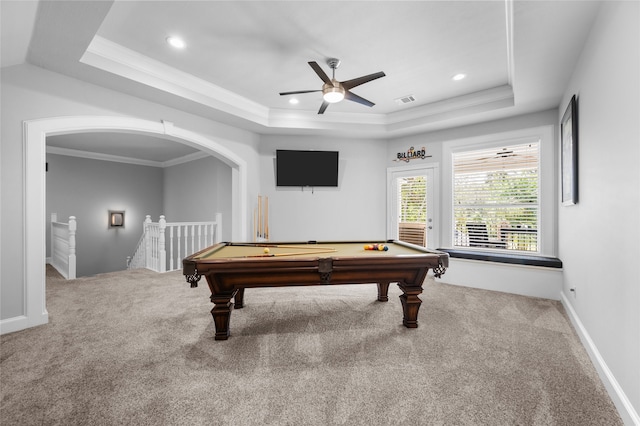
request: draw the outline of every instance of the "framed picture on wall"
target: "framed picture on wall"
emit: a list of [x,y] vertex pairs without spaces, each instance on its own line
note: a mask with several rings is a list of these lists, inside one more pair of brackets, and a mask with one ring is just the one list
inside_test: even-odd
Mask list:
[[578,198],[578,138],[577,105],[576,96],[573,95],[561,120],[561,164],[562,204],[566,206],[577,204]]

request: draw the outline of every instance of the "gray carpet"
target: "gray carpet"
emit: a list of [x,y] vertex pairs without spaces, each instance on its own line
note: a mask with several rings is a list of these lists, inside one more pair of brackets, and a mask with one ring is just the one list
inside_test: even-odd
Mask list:
[[191,290],[179,272],[157,274],[144,269],[65,281],[48,269],[47,296],[50,324],[1,336],[1,393],[0,422],[4,425],[397,425],[618,425],[622,423],[559,302],[453,286],[427,280],[417,329],[403,328],[398,286],[391,285],[388,303],[376,302],[376,285],[301,287],[246,290],[245,308],[232,312],[230,340],[215,341],[206,282]]

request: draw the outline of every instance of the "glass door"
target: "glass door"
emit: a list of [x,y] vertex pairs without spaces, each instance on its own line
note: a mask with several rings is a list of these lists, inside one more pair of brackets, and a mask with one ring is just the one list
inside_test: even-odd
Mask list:
[[389,172],[389,216],[388,233],[391,238],[431,248],[437,248],[438,244],[434,218],[434,169],[430,168],[393,170]]

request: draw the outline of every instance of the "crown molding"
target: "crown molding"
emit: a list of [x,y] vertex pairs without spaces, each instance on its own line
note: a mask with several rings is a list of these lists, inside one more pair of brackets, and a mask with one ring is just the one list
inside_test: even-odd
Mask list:
[[226,113],[269,129],[360,131],[364,128],[369,135],[387,136],[409,130],[415,130],[433,124],[515,105],[514,93],[513,22],[513,0],[505,0],[507,80],[503,85],[387,114],[353,113],[333,113],[327,116],[310,111],[297,111],[269,108],[265,106],[190,74],[179,70],[96,35],[81,58],[80,62],[119,76],[174,95],[202,106]]
[[268,108],[209,82],[155,60],[96,35],[81,58],[80,62],[143,84],[175,95],[212,108],[222,110],[228,113],[260,124],[267,125],[268,115]]
[[73,149],[50,146],[46,146],[46,154],[54,154],[89,159],[114,162],[137,165],[161,168],[165,168],[194,161],[203,158],[210,156],[207,153],[200,151],[177,158],[161,162],[107,154]]

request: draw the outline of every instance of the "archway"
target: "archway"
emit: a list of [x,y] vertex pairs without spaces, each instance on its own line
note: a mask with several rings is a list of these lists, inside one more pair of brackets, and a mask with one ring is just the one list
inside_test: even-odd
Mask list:
[[76,116],[74,117],[57,117],[23,122],[24,158],[25,164],[24,201],[25,217],[23,238],[24,244],[24,256],[25,314],[19,322],[11,327],[17,330],[47,323],[48,315],[46,308],[45,277],[45,220],[46,186],[45,174],[46,152],[46,136],[74,133],[110,131],[114,132],[148,134],[162,137],[197,148],[212,155],[230,166],[232,170],[232,218],[240,218],[232,223],[232,240],[246,241],[247,229],[247,165],[245,161],[216,140],[204,136],[197,133],[176,127],[170,122],[156,122],[128,117],[96,116]]

